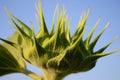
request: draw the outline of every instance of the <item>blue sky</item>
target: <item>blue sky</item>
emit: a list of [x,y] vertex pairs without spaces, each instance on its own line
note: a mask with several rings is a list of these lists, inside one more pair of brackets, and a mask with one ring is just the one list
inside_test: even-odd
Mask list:
[[[105,51],[110,51],[115,49],[120,48],[120,6],[120,1],[118,0],[41,0],[42,5],[43,7],[43,11],[48,28],[49,30],[51,26],[52,15],[53,15],[56,4],[59,4],[60,8],[61,6],[62,8],[63,4],[66,9],[71,23],[71,33],[73,33],[75,29],[82,11],[87,11],[89,6],[90,8],[90,13],[86,26],[86,32],[85,36],[87,35],[90,30],[97,20],[99,17],[101,20],[101,21],[99,25],[94,34],[94,36],[98,34],[103,28],[107,23],[109,20],[111,24],[102,36],[99,41],[95,49],[96,50],[103,46],[113,38],[116,36],[119,36],[119,38]],[[30,26],[30,24],[31,20],[34,24],[36,33],[38,30],[37,23],[35,17],[36,10],[35,7],[35,3],[37,3],[37,0],[0,0],[0,37],[5,38],[5,39],[12,34],[13,31],[15,31],[13,27],[11,27],[8,23],[9,20],[7,15],[4,9],[6,7],[10,10],[12,14],[13,14],[24,22],[28,25]],[[72,74],[63,79],[64,80],[119,80],[120,78],[120,56],[120,52],[113,54],[103,58],[99,59],[97,63],[95,68],[87,72],[83,73]],[[0,80],[33,80],[29,78],[22,74],[10,74],[12,75],[8,75],[0,77]],[[39,69],[28,65],[29,69],[34,70],[36,73],[41,74],[41,72],[39,72]]]

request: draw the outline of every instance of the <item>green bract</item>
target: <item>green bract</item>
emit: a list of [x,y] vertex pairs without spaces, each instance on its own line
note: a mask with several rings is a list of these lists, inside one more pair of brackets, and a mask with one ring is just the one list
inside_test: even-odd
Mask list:
[[[17,55],[21,54],[17,51],[16,51],[15,46],[14,49],[12,49],[12,46],[11,49],[15,51],[12,51],[13,53],[10,53],[4,46],[0,45],[0,76],[11,73],[20,72],[22,72],[24,70],[25,66],[25,65],[22,59],[20,59],[22,58]],[[14,45],[15,44],[11,44],[13,47]],[[18,53],[16,54],[15,55],[16,52]]]
[[[4,43],[0,45],[0,75],[2,75],[15,72],[21,72],[28,75],[36,80],[60,80],[67,75],[72,73],[83,72],[91,70],[95,65],[98,59],[102,57],[106,56],[115,52],[119,50],[117,50],[112,52],[108,52],[104,53],[104,50],[114,41],[112,41],[97,51],[94,52],[94,48],[98,40],[103,33],[109,25],[109,21],[108,23],[100,33],[92,40],[91,39],[94,32],[96,28],[99,23],[100,19],[98,19],[98,20],[84,41],[83,38],[85,30],[85,25],[88,17],[89,11],[89,9],[87,13],[84,13],[80,20],[76,29],[76,30],[72,36],[70,34],[70,23],[67,17],[65,9],[61,10],[59,14],[57,15],[58,10],[56,8],[52,23],[52,27],[50,31],[50,33],[47,29],[47,28],[42,10],[42,7],[40,3],[38,3],[37,8],[38,14],[37,19],[40,29],[40,30],[36,35],[34,32],[34,26],[32,25],[33,28],[31,29],[24,23],[20,20],[14,16],[7,10],[7,12],[12,23],[12,25],[16,30],[13,35],[6,40],[0,38]],[[42,70],[45,75],[43,78],[30,72],[25,68],[25,63],[27,62],[36,66]]]

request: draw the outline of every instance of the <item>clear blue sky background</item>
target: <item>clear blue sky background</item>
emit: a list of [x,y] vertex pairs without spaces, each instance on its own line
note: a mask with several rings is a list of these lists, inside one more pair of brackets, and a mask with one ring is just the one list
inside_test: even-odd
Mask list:
[[[94,35],[97,35],[102,29],[109,20],[111,23],[107,30],[106,31],[102,36],[99,41],[95,49],[96,50],[104,45],[117,35],[120,36],[120,4],[120,0],[41,0],[46,21],[49,30],[51,26],[51,24],[52,16],[54,12],[54,9],[57,3],[58,3],[61,8],[64,5],[67,10],[67,13],[69,17],[71,24],[71,33],[73,33],[77,24],[79,20],[80,15],[83,10],[87,11],[88,7],[90,7],[90,13],[89,18],[86,25],[86,32],[85,37],[100,16],[101,20],[100,24],[97,29]],[[5,39],[12,34],[13,31],[16,31],[11,27],[9,26],[8,22],[9,20],[4,9],[4,7],[6,7],[16,16],[30,26],[30,22],[31,20],[34,24],[36,33],[38,30],[37,23],[35,17],[36,10],[35,7],[35,3],[37,3],[37,0],[0,0],[0,37],[5,38]],[[100,59],[99,59],[97,63],[95,68],[90,71],[84,73],[72,74],[63,79],[64,80],[120,80],[120,52],[117,53]],[[0,77],[0,80],[33,80],[29,78],[22,74],[10,74],[12,75],[8,75]],[[110,51],[120,47],[120,37],[119,38],[105,51]],[[34,71],[39,74],[41,74],[41,73],[38,68],[35,68],[29,65],[28,64],[29,69],[30,69]]]

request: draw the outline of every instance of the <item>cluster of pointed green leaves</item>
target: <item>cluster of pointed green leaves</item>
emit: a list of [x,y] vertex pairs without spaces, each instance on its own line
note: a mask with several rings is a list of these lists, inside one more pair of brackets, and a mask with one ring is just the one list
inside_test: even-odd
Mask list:
[[38,3],[37,8],[36,6],[38,12],[37,19],[40,30],[36,35],[34,32],[34,27],[32,24],[32,29],[20,20],[14,16],[7,10],[7,12],[11,21],[11,24],[16,30],[13,35],[6,40],[0,38],[4,43],[0,45],[0,75],[8,74],[9,73],[20,72],[25,69],[25,63],[27,62],[40,68],[44,69],[48,69],[54,72],[59,73],[64,73],[69,74],[71,73],[82,72],[90,70],[95,66],[97,59],[113,53],[117,51],[103,53],[105,52],[103,51],[114,41],[112,41],[103,47],[98,50],[99,51],[94,52],[94,48],[100,37],[106,29],[108,27],[109,23],[105,26],[103,30],[92,40],[91,39],[95,30],[99,23],[100,19],[98,19],[98,20],[84,41],[83,38],[85,30],[85,25],[88,17],[89,11],[88,9],[88,12],[83,14],[73,35],[70,35],[70,23],[66,14],[65,8],[59,12],[58,8],[55,9],[55,13],[52,22],[52,26],[50,32],[47,29],[47,28],[42,10],[42,7],[40,3]]

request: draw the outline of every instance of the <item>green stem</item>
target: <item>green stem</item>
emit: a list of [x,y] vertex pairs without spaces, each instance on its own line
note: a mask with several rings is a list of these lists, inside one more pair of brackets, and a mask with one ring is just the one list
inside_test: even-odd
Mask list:
[[43,73],[44,73],[44,77],[41,76],[36,74],[37,73],[32,72],[28,70],[23,70],[23,72],[21,72],[28,76],[34,80],[61,80],[67,75],[62,73],[57,73],[47,69],[42,69]]
[[37,74],[32,72],[28,70],[24,70],[24,74],[30,77],[34,80],[43,80],[43,77],[39,75],[37,75]]
[[62,80],[62,78],[66,75],[60,74],[62,73],[57,73],[46,69],[42,69],[42,70],[44,74],[44,80]]

